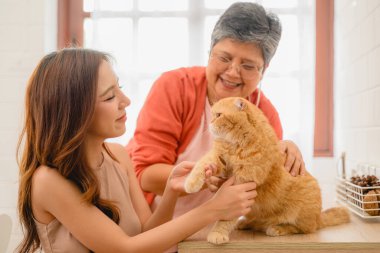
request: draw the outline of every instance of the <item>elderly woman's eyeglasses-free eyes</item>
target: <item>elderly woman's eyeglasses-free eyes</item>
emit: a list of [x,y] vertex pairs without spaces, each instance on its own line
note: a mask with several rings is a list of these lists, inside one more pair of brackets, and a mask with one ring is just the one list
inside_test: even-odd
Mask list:
[[233,66],[232,61],[229,57],[213,53],[210,57],[213,62],[218,65],[221,69],[226,70],[232,67],[236,67],[237,72],[239,73],[242,79],[248,80],[256,78],[258,74],[262,73],[263,68],[264,67],[249,63],[245,63],[238,65]]

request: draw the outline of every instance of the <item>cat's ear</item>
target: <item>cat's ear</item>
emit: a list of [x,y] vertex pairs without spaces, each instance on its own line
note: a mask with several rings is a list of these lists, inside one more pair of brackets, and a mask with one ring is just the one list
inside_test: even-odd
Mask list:
[[245,109],[246,105],[242,99],[238,98],[234,101],[235,106],[241,111]]

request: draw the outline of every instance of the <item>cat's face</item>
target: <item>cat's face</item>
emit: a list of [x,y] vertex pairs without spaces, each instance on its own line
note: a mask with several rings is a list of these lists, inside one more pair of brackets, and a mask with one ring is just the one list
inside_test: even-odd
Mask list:
[[229,98],[221,99],[211,108],[212,116],[210,127],[210,130],[216,139],[222,139],[229,142],[238,142],[247,135],[247,134],[252,128],[252,120],[249,114],[252,114],[251,109],[249,104],[250,102],[242,98],[236,97],[231,97]]

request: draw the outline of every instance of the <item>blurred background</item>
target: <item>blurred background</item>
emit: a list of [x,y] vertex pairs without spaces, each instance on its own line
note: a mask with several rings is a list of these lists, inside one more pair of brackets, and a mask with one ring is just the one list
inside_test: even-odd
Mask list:
[[[41,57],[51,51],[74,44],[111,53],[115,59],[115,68],[124,92],[133,101],[127,111],[128,118],[126,135],[113,140],[125,145],[133,134],[138,113],[153,82],[162,72],[185,66],[203,65],[207,63],[212,29],[219,15],[235,1],[228,0],[34,0],[0,0],[0,212],[10,216],[13,223],[10,242],[6,252],[12,252],[23,235],[18,224],[16,208],[17,204],[18,168],[16,161],[16,146],[22,123],[24,91],[29,76]],[[300,147],[308,170],[319,179],[321,184],[327,185],[325,195],[334,192],[334,180],[342,152],[346,152],[347,168],[355,168],[359,163],[380,166],[380,70],[380,0],[262,0],[257,2],[278,15],[282,23],[283,32],[279,47],[262,81],[263,91],[279,111],[284,130],[284,139],[291,139]]]

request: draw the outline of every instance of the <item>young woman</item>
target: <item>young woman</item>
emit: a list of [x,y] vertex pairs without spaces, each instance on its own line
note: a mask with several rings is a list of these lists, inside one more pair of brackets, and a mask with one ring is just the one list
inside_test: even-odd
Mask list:
[[160,205],[153,214],[145,200],[137,181],[130,159],[125,153],[125,148],[119,145],[105,143],[105,139],[120,136],[125,130],[126,113],[125,109],[131,102],[120,90],[117,77],[113,71],[108,56],[101,52],[85,49],[66,49],[46,55],[41,61],[30,78],[26,93],[25,125],[20,139],[23,149],[20,165],[20,180],[18,205],[20,218],[26,236],[17,251],[22,252],[32,252],[41,247],[46,252],[161,252],[182,240],[208,224],[219,219],[230,219],[248,213],[256,195],[255,184],[233,185],[233,179],[227,180],[213,197],[202,205],[175,219],[171,220],[177,198],[183,191],[184,179],[193,166],[191,162],[184,162],[177,165],[169,176]]

